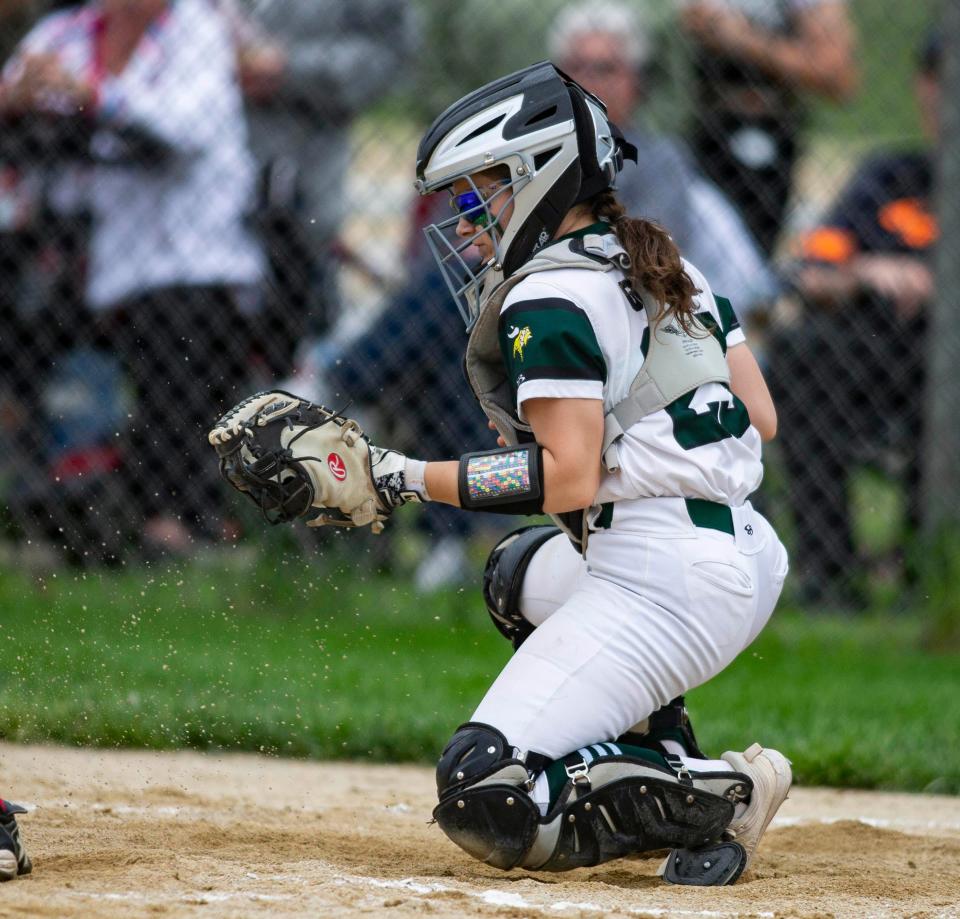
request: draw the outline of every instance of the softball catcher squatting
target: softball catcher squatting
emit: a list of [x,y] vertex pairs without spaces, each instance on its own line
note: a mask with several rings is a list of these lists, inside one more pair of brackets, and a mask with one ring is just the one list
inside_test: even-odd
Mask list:
[[449,838],[473,856],[501,869],[564,870],[650,850],[672,849],[660,872],[672,884],[732,884],[745,869],[791,784],[790,764],[783,754],[757,745],[710,760],[699,750],[681,696],[721,671],[756,637],[771,615],[787,572],[787,554],[770,525],[747,500],[762,478],[761,442],[775,434],[776,412],[730,302],[712,292],[707,281],[656,224],[627,217],[614,192],[617,173],[638,152],[608,120],[604,104],[547,61],[492,82],[457,101],[435,120],[418,146],[416,187],[421,194],[449,191],[455,214],[424,231],[468,329],[465,366],[474,394],[499,434],[499,446],[444,462],[427,462],[373,445],[353,420],[286,392],[258,393],[226,412],[209,435],[226,479],[255,502],[270,523],[316,514],[307,525],[382,526],[404,503],[439,500],[468,510],[551,516],[555,525],[522,527],[493,548],[484,576],[483,595],[494,623],[517,649],[468,722],[458,728],[438,761],[436,821]]

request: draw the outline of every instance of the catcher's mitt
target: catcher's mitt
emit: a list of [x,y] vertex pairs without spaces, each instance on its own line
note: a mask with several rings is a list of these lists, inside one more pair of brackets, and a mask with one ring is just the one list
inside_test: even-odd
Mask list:
[[371,445],[357,423],[336,412],[283,391],[259,392],[227,411],[207,437],[218,453],[222,477],[255,502],[269,523],[283,523],[306,515],[311,507],[322,510],[308,525],[370,526],[376,533],[382,532],[384,522],[395,507],[420,497],[404,488],[405,455]]

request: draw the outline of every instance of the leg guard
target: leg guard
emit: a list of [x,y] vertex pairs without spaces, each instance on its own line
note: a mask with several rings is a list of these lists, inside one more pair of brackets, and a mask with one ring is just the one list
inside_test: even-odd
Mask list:
[[509,869],[518,864],[534,842],[540,822],[540,811],[526,792],[530,784],[527,769],[501,733],[488,725],[468,723],[459,728],[443,752],[437,768],[438,804],[432,815],[448,838],[474,857],[498,868]]
[[747,777],[733,772],[688,774],[685,770],[675,772],[627,755],[602,756],[586,764],[577,753],[563,759],[569,779],[551,812],[543,819],[535,843],[521,864],[528,869],[559,870],[596,865],[629,854],[677,846],[676,839],[689,840],[682,848],[694,848],[717,842],[733,816],[735,803],[748,795],[752,785]]
[[495,867],[558,871],[599,864],[614,858],[654,849],[700,847],[717,841],[733,816],[735,802],[748,795],[752,785],[747,777],[731,772],[690,775],[682,771],[678,773],[626,755],[601,756],[587,764],[577,752],[564,759],[567,780],[550,812],[544,818],[528,793],[532,786],[526,764],[498,730],[478,723],[461,726],[443,753],[437,771],[439,802],[433,816],[447,836],[465,851]]
[[488,611],[495,626],[517,649],[532,632],[534,627],[523,618],[518,607],[524,574],[536,550],[554,536],[561,532],[558,527],[547,525],[535,525],[518,529],[501,540],[490,553],[483,576],[483,596]]

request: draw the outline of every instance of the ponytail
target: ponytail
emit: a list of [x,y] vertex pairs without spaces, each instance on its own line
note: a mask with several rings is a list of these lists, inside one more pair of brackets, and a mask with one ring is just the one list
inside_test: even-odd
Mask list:
[[632,261],[628,279],[636,289],[645,289],[654,297],[660,307],[655,321],[674,316],[685,332],[692,334],[692,321],[696,308],[693,299],[700,291],[685,270],[677,246],[662,227],[649,220],[630,218],[612,190],[607,190],[585,202],[591,207],[593,218],[608,223]]

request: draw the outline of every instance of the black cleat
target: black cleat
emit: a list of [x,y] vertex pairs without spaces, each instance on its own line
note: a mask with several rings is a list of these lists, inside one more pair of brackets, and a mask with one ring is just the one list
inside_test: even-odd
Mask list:
[[28,813],[25,808],[7,801],[0,800],[0,882],[12,880],[19,875],[29,874],[32,870],[32,863],[22,843],[15,815]]

